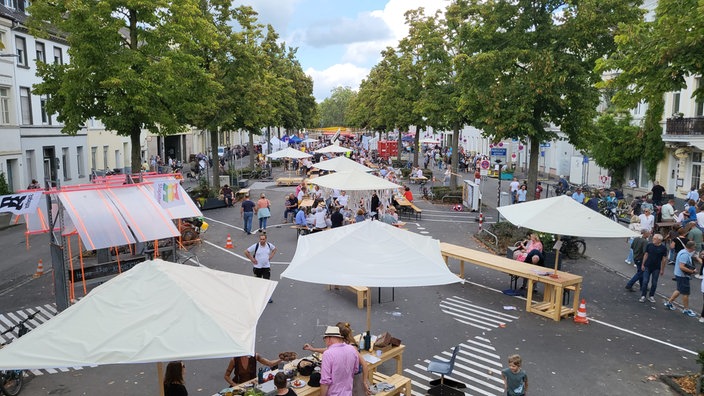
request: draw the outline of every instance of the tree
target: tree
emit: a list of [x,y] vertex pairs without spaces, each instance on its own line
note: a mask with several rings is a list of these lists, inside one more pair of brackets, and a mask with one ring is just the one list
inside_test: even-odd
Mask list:
[[44,81],[34,86],[34,94],[47,96],[47,112],[58,113],[57,119],[64,124],[63,133],[74,134],[81,130],[86,120],[94,117],[119,135],[130,136],[132,172],[139,172],[141,168],[140,134],[143,128],[155,134],[166,135],[184,131],[189,115],[211,102],[219,87],[203,67],[203,59],[183,49],[206,43],[213,39],[212,25],[199,10],[199,0],[147,0],[125,1],[116,0],[96,2],[89,0],[34,0],[30,6],[28,24],[35,35],[43,37],[59,32],[69,45],[70,63],[38,63],[38,75]]
[[619,24],[635,21],[641,15],[636,2],[613,0],[562,1],[558,0],[517,0],[512,2],[469,0],[456,0],[448,14],[457,26],[461,52],[456,58],[463,91],[459,105],[478,127],[483,128],[485,134],[497,140],[513,138],[527,143],[530,149],[528,180],[529,189],[535,192],[540,143],[558,138],[557,134],[545,127],[551,124],[557,125],[572,143],[580,147],[580,133],[592,124],[599,101],[599,93],[594,85],[602,76],[594,70],[596,60],[613,51],[615,47],[613,38]]
[[350,104],[353,100],[356,94],[349,86],[341,87],[341,86],[333,89],[330,96],[322,101],[318,106],[318,112],[320,115],[320,127],[341,126],[346,127],[350,125],[348,113]]
[[[704,72],[704,37],[701,33],[704,28],[704,17],[701,11],[701,2],[694,0],[679,1],[669,0],[658,0],[654,19],[635,21],[625,26],[616,37],[617,47],[607,58],[599,62],[597,70],[601,71],[618,70],[616,78],[605,81],[603,85],[615,89],[614,102],[625,108],[634,108],[641,100],[649,103],[644,126],[646,144],[643,160],[649,175],[654,178],[658,163],[665,155],[660,123],[664,109],[664,93],[671,91],[678,91],[686,87],[686,77],[693,75],[701,76]],[[704,83],[694,90],[693,96],[700,100],[704,100]]]
[[612,177],[612,184],[618,185],[623,182],[626,169],[642,157],[644,149],[643,130],[639,127],[631,124],[632,118],[629,112],[611,113],[602,114],[596,121],[595,126],[583,139],[592,143],[588,145],[590,154],[599,166],[609,169]]

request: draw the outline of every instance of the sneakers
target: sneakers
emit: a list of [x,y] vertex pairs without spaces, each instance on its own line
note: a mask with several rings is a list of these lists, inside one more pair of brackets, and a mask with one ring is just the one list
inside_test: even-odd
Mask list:
[[698,274],[694,276],[696,277],[695,278],[699,279],[703,279],[704,277],[704,276]]
[[667,301],[665,301],[664,304],[665,308],[671,310],[675,310],[675,308],[671,302]]
[[638,301],[642,303],[644,303],[646,299],[645,296],[641,296]]
[[633,292],[635,291],[632,287],[626,286],[625,285],[625,290],[630,291],[628,292]]
[[652,303],[656,303],[656,301],[654,297],[653,296],[649,296],[651,297],[648,297],[648,301]]
[[632,261],[625,259],[627,260],[624,260],[625,263],[629,265],[632,264]]
[[681,312],[684,314],[690,317],[696,317],[697,315],[690,309],[685,309]]
[[700,317],[699,320],[700,323],[704,323],[704,317]]

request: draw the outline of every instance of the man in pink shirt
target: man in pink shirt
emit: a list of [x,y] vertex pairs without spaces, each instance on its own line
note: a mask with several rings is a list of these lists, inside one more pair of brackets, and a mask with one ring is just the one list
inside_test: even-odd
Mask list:
[[320,384],[321,396],[352,396],[353,377],[358,370],[359,364],[359,358],[356,349],[352,346],[345,343],[338,326],[328,326],[324,335],[324,341],[327,348],[323,355],[321,367],[321,377]]

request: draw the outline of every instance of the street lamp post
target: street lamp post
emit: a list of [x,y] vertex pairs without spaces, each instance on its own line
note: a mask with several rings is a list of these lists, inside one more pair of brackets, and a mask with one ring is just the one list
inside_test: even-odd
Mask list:
[[503,162],[499,159],[496,159],[495,161],[497,165],[498,173],[497,171],[498,180],[498,184],[497,205],[497,222],[501,221],[500,220],[500,212],[498,212],[498,207],[500,206],[501,192],[502,192],[501,185],[501,162]]

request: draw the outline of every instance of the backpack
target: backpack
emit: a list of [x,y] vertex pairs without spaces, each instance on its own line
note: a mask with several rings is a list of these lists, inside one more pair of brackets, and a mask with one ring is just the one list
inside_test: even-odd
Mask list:
[[[259,243],[256,243],[255,249],[253,255],[255,258],[256,256],[256,254],[260,245]],[[272,250],[271,244],[268,242],[266,242],[266,243],[270,250]]]

